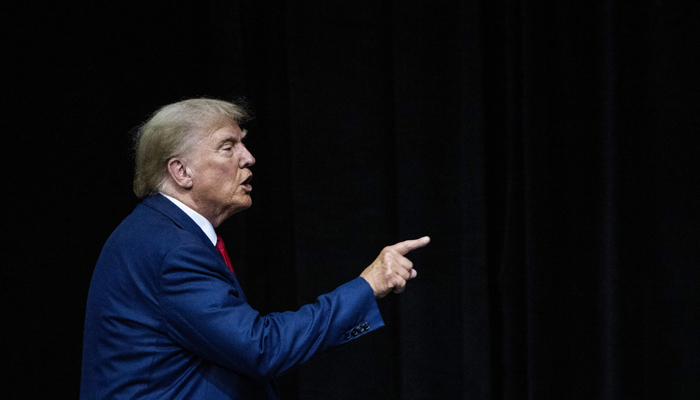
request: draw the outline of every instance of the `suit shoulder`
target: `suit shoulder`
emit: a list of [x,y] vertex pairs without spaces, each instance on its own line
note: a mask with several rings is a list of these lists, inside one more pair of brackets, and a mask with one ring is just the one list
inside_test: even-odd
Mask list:
[[161,263],[165,256],[174,249],[183,248],[203,248],[207,247],[200,237],[183,228],[164,214],[140,203],[130,215],[125,218],[109,237],[102,250],[98,265],[108,263],[112,269],[115,265],[140,264],[152,269]]

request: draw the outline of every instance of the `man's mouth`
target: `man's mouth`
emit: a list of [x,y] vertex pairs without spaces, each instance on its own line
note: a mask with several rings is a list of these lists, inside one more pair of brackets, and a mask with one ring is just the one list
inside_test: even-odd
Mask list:
[[247,178],[245,179],[241,185],[249,192],[252,191],[252,186],[250,183],[252,179],[252,174]]

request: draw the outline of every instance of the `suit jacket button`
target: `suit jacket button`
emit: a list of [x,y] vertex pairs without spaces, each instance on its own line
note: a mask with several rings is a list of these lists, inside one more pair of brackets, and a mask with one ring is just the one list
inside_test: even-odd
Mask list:
[[351,332],[351,334],[354,338],[355,337],[359,334],[359,332],[357,328],[353,328]]

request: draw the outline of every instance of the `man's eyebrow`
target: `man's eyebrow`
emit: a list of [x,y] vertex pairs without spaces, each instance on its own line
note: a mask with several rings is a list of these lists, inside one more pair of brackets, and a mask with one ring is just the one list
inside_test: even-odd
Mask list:
[[235,143],[242,140],[246,137],[247,133],[247,130],[242,130],[241,133],[240,137],[237,137],[233,135],[229,135],[223,138],[218,142],[218,147],[222,146],[227,142]]

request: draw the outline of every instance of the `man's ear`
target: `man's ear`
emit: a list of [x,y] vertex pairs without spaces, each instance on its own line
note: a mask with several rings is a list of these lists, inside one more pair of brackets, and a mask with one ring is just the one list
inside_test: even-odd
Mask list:
[[168,161],[167,167],[169,174],[176,185],[184,189],[191,189],[193,185],[192,176],[192,171],[188,168],[186,164],[186,160],[179,158],[173,158]]

